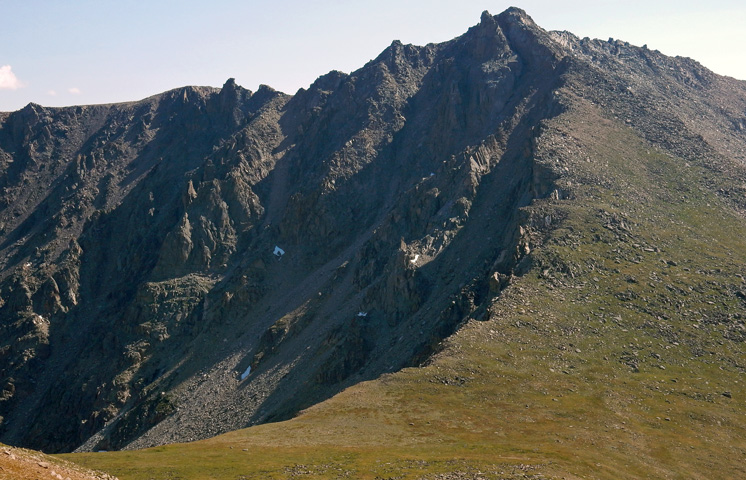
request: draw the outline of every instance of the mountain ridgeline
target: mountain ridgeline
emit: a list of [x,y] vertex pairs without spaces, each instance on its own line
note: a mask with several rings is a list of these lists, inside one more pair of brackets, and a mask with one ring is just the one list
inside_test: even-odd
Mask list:
[[[631,132],[650,149],[706,172],[701,184],[740,218],[746,211],[746,83],[713,74],[694,61],[615,41],[580,39],[567,32],[546,32],[518,8],[493,16],[485,12],[480,23],[455,40],[421,47],[396,42],[351,75],[332,71],[291,96],[263,86],[253,93],[228,80],[222,88],[184,87],[132,103],[56,108],[31,105],[0,117],[0,442],[52,452],[127,449],[200,439],[255,424],[284,419],[356,383],[427,362],[448,336],[470,321],[486,320],[507,287],[529,272],[559,268],[537,261],[535,253],[563,222],[551,205],[571,202],[582,185],[612,188],[625,182],[604,172],[602,161],[583,157],[584,170],[567,167],[592,145],[602,145],[613,132]],[[595,123],[591,137],[572,137],[558,120]],[[604,212],[599,227],[625,232],[630,222],[621,214]],[[743,342],[734,329],[730,342]]]

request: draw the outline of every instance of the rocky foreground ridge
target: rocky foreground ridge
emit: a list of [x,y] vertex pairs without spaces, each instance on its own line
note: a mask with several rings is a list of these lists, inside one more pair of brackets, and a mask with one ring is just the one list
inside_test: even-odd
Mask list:
[[33,451],[24,449],[9,447],[0,444],[0,478],[11,480],[36,480],[40,479],[65,480],[117,480],[117,478],[105,473],[93,471],[68,462]]
[[[511,9],[495,17],[485,12],[479,24],[452,41],[420,47],[396,42],[357,72],[331,72],[291,97],[265,86],[252,93],[229,80],[221,89],[186,87],[127,104],[50,108],[34,105],[0,116],[0,442],[50,451],[121,449],[198,439],[257,423],[286,418],[352,384],[428,360],[443,339],[466,323],[489,315],[487,308],[515,279],[538,267],[532,254],[563,220],[545,207],[552,202],[570,202],[578,185],[613,185],[602,164],[588,157],[588,170],[569,170],[566,159],[579,159],[587,151],[552,121],[571,111],[591,112],[617,129],[630,129],[653,149],[706,169],[705,186],[741,217],[746,209],[746,83],[713,74],[695,62],[620,42],[580,39],[569,33],[543,31],[521,10]],[[623,237],[633,228],[621,213],[601,212],[602,227]],[[731,340],[740,348],[745,336],[732,315]]]

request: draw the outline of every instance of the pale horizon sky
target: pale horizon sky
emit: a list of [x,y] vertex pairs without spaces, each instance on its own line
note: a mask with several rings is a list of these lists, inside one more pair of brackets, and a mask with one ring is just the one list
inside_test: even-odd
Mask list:
[[532,0],[512,1],[381,0],[374,2],[331,0],[304,1],[172,0],[73,0],[66,2],[51,0],[0,0],[0,111],[15,111],[32,102],[47,106],[77,105],[133,101],[186,85],[221,86],[228,78],[253,91],[262,83],[291,94],[331,70],[354,71],[379,54],[394,40],[421,45],[445,41],[460,35],[478,22],[483,9],[495,15],[514,5],[523,9],[545,30],[568,30],[580,37],[620,39],[640,46],[645,44],[668,55],[690,56],[718,74],[746,80],[746,51],[743,38],[746,31],[746,3],[741,0],[679,1]]

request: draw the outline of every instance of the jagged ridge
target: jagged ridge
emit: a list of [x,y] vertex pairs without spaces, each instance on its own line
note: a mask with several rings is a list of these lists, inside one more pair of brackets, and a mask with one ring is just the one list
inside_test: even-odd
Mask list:
[[[3,440],[51,450],[121,448],[202,438],[250,424],[284,418],[356,382],[424,361],[450,333],[469,320],[486,316],[489,303],[515,278],[532,268],[532,252],[555,223],[539,220],[525,208],[538,198],[570,196],[556,148],[541,140],[549,120],[587,100],[641,132],[652,144],[691,161],[704,161],[713,172],[734,172],[743,165],[744,84],[714,76],[694,63],[616,42],[598,42],[541,30],[522,10],[511,9],[495,17],[484,13],[480,24],[448,43],[418,47],[395,42],[377,58],[350,76],[334,71],[291,97],[264,87],[252,94],[229,81],[221,90],[188,87],[130,104],[52,109],[31,105],[6,117],[0,131],[3,188],[2,239],[3,358]],[[738,209],[743,209],[738,175],[712,183]],[[271,254],[276,244],[287,252],[280,260]],[[250,365],[252,373],[245,381],[240,376]]]

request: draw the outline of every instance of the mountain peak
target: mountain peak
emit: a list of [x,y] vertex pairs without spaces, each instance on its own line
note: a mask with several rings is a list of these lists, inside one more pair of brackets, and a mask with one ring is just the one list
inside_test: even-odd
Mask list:
[[481,15],[480,23],[496,23],[497,18],[506,19],[523,23],[535,24],[532,19],[523,9],[516,7],[509,7],[497,16],[493,16],[488,10],[484,10]]
[[[535,27],[537,26],[531,17],[522,9],[515,7],[510,7],[501,13],[495,18],[502,24],[516,24]],[[483,14],[483,20],[484,18],[484,12]]]
[[485,24],[496,23],[495,20],[494,16],[492,16],[488,10],[484,10],[481,15],[480,22],[481,24]]
[[516,7],[511,7],[497,15],[492,15],[486,10],[482,12],[480,22],[476,27],[477,31],[486,32],[484,31],[493,32],[501,29],[506,35],[510,31],[524,31],[529,30],[538,31],[542,30],[524,10]]

